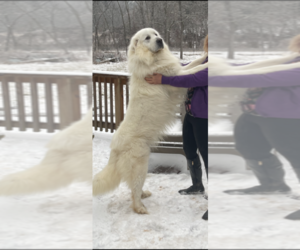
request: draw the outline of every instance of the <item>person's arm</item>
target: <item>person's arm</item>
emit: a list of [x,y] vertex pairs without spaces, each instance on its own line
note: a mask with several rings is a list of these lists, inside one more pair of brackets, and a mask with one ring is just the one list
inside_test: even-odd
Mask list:
[[166,76],[162,76],[161,84],[162,83],[163,84],[170,85],[176,87],[190,88],[191,87],[203,87],[208,85],[208,68],[191,75],[173,76],[168,77]]
[[265,74],[243,75],[216,76],[209,77],[209,86],[220,87],[225,87],[248,88],[253,88],[260,87],[264,88],[271,87],[281,87],[300,86],[300,68],[291,69],[282,71],[273,72]]

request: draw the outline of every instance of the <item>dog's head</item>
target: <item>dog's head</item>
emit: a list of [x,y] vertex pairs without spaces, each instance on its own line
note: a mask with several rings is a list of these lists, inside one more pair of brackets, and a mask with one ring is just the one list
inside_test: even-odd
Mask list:
[[137,32],[131,39],[130,44],[128,50],[128,55],[129,59],[136,56],[138,59],[146,63],[146,64],[150,64],[151,60],[154,56],[162,51],[167,48],[167,47],[159,33],[155,30],[151,28],[146,28]]

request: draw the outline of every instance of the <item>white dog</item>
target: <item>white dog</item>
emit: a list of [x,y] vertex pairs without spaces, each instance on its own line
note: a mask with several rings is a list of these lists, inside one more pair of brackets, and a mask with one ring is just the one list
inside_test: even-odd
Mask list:
[[165,85],[152,85],[147,83],[144,79],[148,74],[159,73],[167,76],[186,75],[193,74],[208,67],[206,64],[200,64],[205,60],[206,55],[199,59],[184,67],[181,66],[178,59],[171,53],[158,32],[150,28],[139,30],[132,38],[128,50],[128,64],[131,75],[129,84],[130,90],[130,99],[128,109],[125,118],[115,133],[112,140],[110,157],[107,166],[99,173],[95,175],[93,182],[93,191],[94,195],[103,194],[114,189],[123,181],[127,183],[132,192],[133,206],[134,211],[141,214],[148,213],[140,199],[152,195],[149,191],[142,191],[148,168],[148,161],[150,153],[150,147],[162,138],[165,133],[167,126],[172,124],[175,120],[175,115],[178,110],[178,104],[183,103],[183,95],[187,90]]
[[43,160],[37,165],[26,170],[9,175],[0,180],[0,195],[20,195],[53,190],[63,187],[75,181],[92,182],[92,109],[90,109],[88,113],[80,120],[63,130],[59,132],[52,138],[47,146],[48,150]]

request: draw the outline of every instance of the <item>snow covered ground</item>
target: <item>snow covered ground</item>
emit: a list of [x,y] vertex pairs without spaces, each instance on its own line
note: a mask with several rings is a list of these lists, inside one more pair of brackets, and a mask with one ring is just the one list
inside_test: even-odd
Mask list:
[[[223,193],[224,190],[250,187],[258,184],[252,172],[245,170],[245,165],[244,161],[241,157],[230,155],[209,155],[209,201],[209,232],[208,237],[209,249],[300,249],[299,228],[299,221],[291,221],[284,219],[285,216],[295,211],[300,209],[300,200],[295,200],[283,195],[269,195],[246,196],[230,195]],[[232,62],[239,63],[260,61],[266,59],[279,57],[287,52],[267,52],[263,53],[251,52],[236,52],[236,60],[229,60]],[[286,183],[293,189],[296,194],[300,194],[300,185],[289,163],[282,157],[280,157],[286,172]],[[232,124],[221,119],[210,126],[210,133],[216,133],[221,134],[228,133],[232,133]],[[209,54],[226,58],[226,52],[211,52]]]
[[[148,173],[144,188],[152,192],[152,196],[142,201],[148,209],[149,215],[138,215],[130,208],[131,202],[131,196],[130,191],[125,184],[121,184],[119,188],[113,192],[101,197],[94,198],[93,205],[93,247],[103,249],[172,249],[207,249],[208,245],[207,239],[208,231],[207,222],[201,219],[202,215],[206,211],[208,203],[201,195],[182,196],[178,194],[178,190],[182,188],[188,187],[192,184],[186,168],[186,161],[183,156],[175,155],[169,155],[151,154],[149,165],[149,172],[159,166],[174,167],[182,171],[180,174],[158,174]],[[112,135],[104,132],[94,132],[95,136],[93,143],[93,164],[94,174],[104,168],[108,161],[110,152],[109,147]],[[206,187],[206,181],[204,176],[204,182]]]
[[[210,199],[209,202],[209,233],[208,235],[209,249],[300,249],[299,230],[299,221],[292,221],[284,219],[285,216],[300,209],[300,200],[296,200],[284,195],[264,195],[248,196],[230,195],[223,193],[224,190],[250,187],[259,184],[251,172],[245,170],[245,164],[242,158],[230,155],[210,155],[209,160],[209,185],[208,189]],[[293,189],[296,194],[300,195],[300,186],[292,169],[288,162],[282,157],[279,158],[284,164],[286,175],[285,179],[288,185]]]
[[[92,201],[91,186],[86,184],[79,183],[75,183],[70,186],[56,191],[28,196],[0,197],[0,248],[7,249],[17,248],[24,249],[30,249],[34,248],[39,249],[92,249]],[[1,164],[0,173],[0,178],[8,174],[29,168],[40,162],[46,151],[45,145],[54,134],[11,131],[5,131],[1,128],[0,133],[6,136],[0,140],[0,160]]]
[[[91,186],[86,184],[76,183],[66,188],[56,191],[28,196],[0,197],[0,248],[6,249],[17,248],[28,249],[33,248],[42,249],[46,248],[59,249],[92,248],[92,201]],[[2,127],[0,127],[0,133],[6,136],[0,140],[0,178],[8,174],[29,168],[40,162],[46,151],[45,145],[54,134],[47,134],[44,130],[38,133],[33,132],[29,129],[25,132],[19,132],[17,128],[12,131],[7,131]],[[76,62],[13,64],[0,64],[0,70],[27,71],[57,71],[92,72],[92,60]],[[44,105],[45,100],[43,91],[41,91],[39,97],[41,112],[44,113]],[[26,112],[30,112],[27,109],[32,104],[25,97]],[[1,110],[3,106],[1,99],[0,116],[4,116]],[[82,96],[86,96],[86,90],[81,90]],[[25,95],[28,91],[27,85],[24,87]],[[12,114],[16,115],[16,109],[12,109]],[[12,101],[15,101],[15,96],[12,94]],[[30,120],[30,114],[25,119]],[[45,118],[41,116],[41,121]],[[11,92],[15,93],[14,88]]]

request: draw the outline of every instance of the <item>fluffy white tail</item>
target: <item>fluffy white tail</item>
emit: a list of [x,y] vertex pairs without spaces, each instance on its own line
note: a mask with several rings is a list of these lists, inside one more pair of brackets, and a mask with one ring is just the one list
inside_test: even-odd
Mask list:
[[72,175],[66,172],[62,169],[57,166],[50,165],[44,165],[42,163],[29,169],[9,175],[0,180],[0,195],[19,195],[30,194],[40,192],[48,191],[60,188],[69,184],[74,180]]
[[92,109],[90,109],[88,113],[80,120],[72,124],[72,125],[56,134],[51,140],[48,145],[48,150],[43,160],[38,165],[23,171],[11,174],[0,180],[0,195],[21,195],[34,193],[54,190],[68,185],[74,181],[91,181],[92,177],[92,129],[91,125],[92,115]]
[[118,187],[121,181],[121,178],[119,174],[116,170],[113,164],[108,164],[102,171],[96,174],[93,180],[93,195],[98,195],[106,193],[113,190]]

